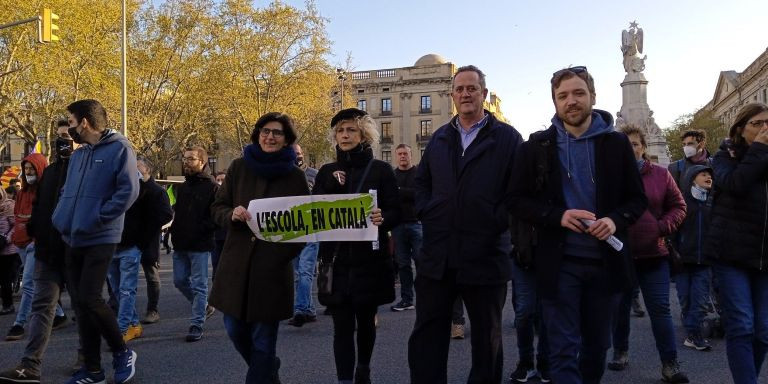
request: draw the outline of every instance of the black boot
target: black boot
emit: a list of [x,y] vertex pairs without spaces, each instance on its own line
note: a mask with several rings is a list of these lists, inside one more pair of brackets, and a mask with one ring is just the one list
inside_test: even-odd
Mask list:
[[273,384],[281,384],[281,382],[279,376],[279,371],[281,364],[279,357],[275,356],[273,363],[272,370],[270,374],[270,383]]
[[371,384],[370,375],[370,370],[369,366],[357,365],[355,372],[354,380],[354,384]]

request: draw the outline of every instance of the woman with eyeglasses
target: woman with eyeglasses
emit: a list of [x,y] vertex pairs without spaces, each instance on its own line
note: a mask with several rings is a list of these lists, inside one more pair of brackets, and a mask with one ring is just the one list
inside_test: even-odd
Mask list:
[[376,337],[375,318],[378,306],[393,302],[395,298],[393,261],[388,251],[388,231],[398,224],[399,206],[397,184],[393,169],[388,163],[374,159],[371,144],[377,141],[379,135],[373,120],[365,111],[351,108],[339,112],[331,119],[332,141],[336,143],[336,162],[323,165],[316,176],[313,194],[339,194],[377,191],[378,208],[374,208],[371,216],[372,224],[378,226],[378,242],[365,241],[353,242],[321,242],[319,252],[319,261],[333,264],[332,290],[330,294],[319,294],[318,301],[330,309],[334,325],[334,353],[338,382],[342,384],[370,384],[370,364]]
[[720,288],[722,314],[725,331],[727,356],[733,380],[737,384],[756,384],[768,350],[768,105],[761,103],[750,103],[740,109],[730,129],[729,136],[721,145],[712,162],[714,173],[714,198],[708,244],[714,260],[713,266]]
[[251,200],[286,196],[307,195],[309,191],[303,171],[295,165],[296,155],[292,147],[297,137],[292,119],[287,114],[272,112],[261,116],[256,123],[251,135],[251,143],[244,148],[242,157],[233,161],[227,171],[225,182],[220,186],[211,209],[215,222],[228,231],[218,265],[217,275],[219,279],[214,280],[209,303],[222,312],[226,331],[233,344],[248,365],[245,383],[250,384],[262,384],[279,382],[278,371],[280,363],[276,355],[276,346],[279,321],[293,317],[294,282],[292,259],[298,255],[303,247],[303,243],[278,243],[262,241],[255,237],[246,222],[252,218],[246,208]]

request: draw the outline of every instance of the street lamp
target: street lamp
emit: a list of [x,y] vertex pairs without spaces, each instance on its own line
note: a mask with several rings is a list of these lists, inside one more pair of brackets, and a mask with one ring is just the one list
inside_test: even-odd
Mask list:
[[216,173],[216,169],[217,157],[215,156],[210,156],[208,160],[209,160],[209,166],[211,169],[211,174]]
[[346,75],[345,71],[341,68],[337,68],[336,70],[338,79],[340,80],[341,86],[341,90],[340,94],[341,98],[340,104],[341,108],[339,109],[344,109],[344,82],[346,79]]

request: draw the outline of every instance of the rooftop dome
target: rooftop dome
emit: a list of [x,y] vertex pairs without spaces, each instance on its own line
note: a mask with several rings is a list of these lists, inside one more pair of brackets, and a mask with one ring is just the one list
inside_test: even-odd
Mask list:
[[415,66],[424,66],[442,64],[447,63],[447,60],[441,56],[437,54],[427,54],[418,59],[414,65]]

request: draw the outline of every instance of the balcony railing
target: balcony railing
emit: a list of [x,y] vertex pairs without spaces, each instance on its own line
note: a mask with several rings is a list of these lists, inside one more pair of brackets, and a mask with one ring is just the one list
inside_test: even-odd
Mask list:
[[381,116],[390,116],[392,115],[392,111],[390,110],[382,110],[380,113]]
[[431,134],[425,135],[421,135],[417,134],[417,142],[421,144],[426,144],[431,138]]
[[428,114],[432,113],[432,108],[430,107],[426,108],[420,108],[419,111],[420,114]]
[[382,136],[380,139],[380,143],[383,144],[392,144],[393,142],[393,138],[390,136]]

